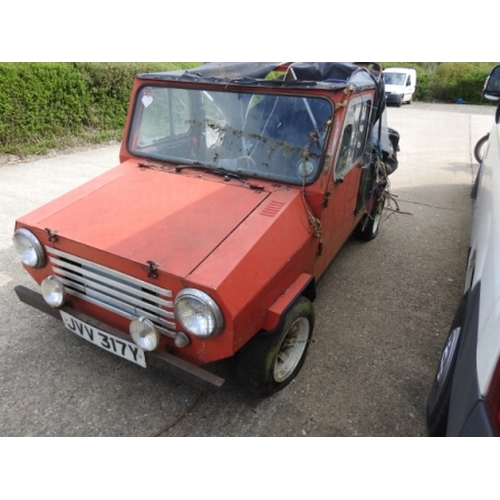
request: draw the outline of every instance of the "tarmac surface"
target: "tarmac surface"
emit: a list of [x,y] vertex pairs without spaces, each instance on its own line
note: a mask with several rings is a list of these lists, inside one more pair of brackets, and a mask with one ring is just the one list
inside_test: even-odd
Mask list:
[[217,393],[203,393],[154,369],[142,369],[97,348],[67,331],[61,323],[19,302],[12,289],[18,284],[38,289],[17,260],[11,240],[16,218],[118,164],[118,145],[25,162],[0,161],[0,436],[426,436],[425,405],[440,352],[462,292],[469,235],[471,202],[469,194],[478,167],[472,155],[474,143],[492,127],[494,107],[425,104],[415,103],[388,110],[388,125],[401,133],[399,168],[391,177],[391,191],[396,200],[384,214],[379,236],[370,243],[349,240],[318,284],[315,337],[302,371],[286,389],[267,399],[254,398],[235,382],[233,361],[220,362],[213,369],[228,380]]

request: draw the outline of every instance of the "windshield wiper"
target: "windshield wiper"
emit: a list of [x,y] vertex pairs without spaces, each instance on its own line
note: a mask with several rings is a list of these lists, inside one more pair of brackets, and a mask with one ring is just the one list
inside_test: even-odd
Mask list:
[[[224,177],[224,180],[228,181],[232,178],[244,183],[248,185],[249,188],[256,190],[263,190],[265,186],[250,182],[247,178],[236,172],[219,167],[209,167],[199,163],[185,164],[173,166],[170,162],[157,161],[163,166],[173,168],[177,173],[185,169],[197,169]],[[163,170],[165,169],[150,162],[147,163],[139,162],[139,168],[146,168],[156,170]]]
[[[183,164],[172,165],[172,160],[168,161],[155,159],[147,162],[139,162],[138,165],[141,168],[145,168],[163,170],[163,167],[168,167],[172,168],[177,172],[186,169],[198,169],[210,173],[230,178],[245,180],[247,179],[236,172],[219,167],[210,167],[197,162],[187,164],[183,163]],[[156,166],[158,162],[162,167]]]
[[222,167],[209,167],[205,165],[197,163],[189,164],[178,165],[174,167],[175,171],[179,172],[184,169],[198,169],[208,173],[213,173],[220,176],[242,180],[246,180],[246,178],[236,172],[226,169]]

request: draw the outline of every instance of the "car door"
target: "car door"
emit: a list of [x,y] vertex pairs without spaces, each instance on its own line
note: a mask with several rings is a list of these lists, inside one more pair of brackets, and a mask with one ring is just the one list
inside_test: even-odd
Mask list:
[[349,237],[357,221],[356,209],[361,182],[361,174],[366,143],[368,138],[370,118],[372,106],[372,94],[358,95],[350,100],[345,113],[343,125],[336,154],[336,159],[329,175],[329,184],[327,190],[327,199],[321,215],[322,233],[315,272],[316,276],[321,275],[340,248]]

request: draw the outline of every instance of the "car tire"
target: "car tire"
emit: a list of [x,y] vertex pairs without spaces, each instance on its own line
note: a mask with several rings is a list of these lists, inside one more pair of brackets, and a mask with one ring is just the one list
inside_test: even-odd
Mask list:
[[474,148],[474,156],[476,160],[479,164],[481,164],[484,156],[485,151],[489,138],[489,133],[479,139]]
[[240,383],[253,393],[262,397],[267,397],[287,386],[295,377],[303,366],[314,328],[314,311],[312,303],[302,295],[285,314],[278,328],[272,332],[262,332],[250,340],[238,353],[237,368],[237,374]]
[[358,239],[364,241],[371,241],[378,235],[380,222],[385,204],[385,197],[382,195],[371,212],[364,215],[356,227],[353,234]]
[[428,432],[430,437],[441,437],[446,435],[448,417],[453,379],[461,338],[461,333],[466,311],[467,301],[467,295],[462,299],[454,317],[449,333],[442,351],[440,359],[427,402],[426,417]]

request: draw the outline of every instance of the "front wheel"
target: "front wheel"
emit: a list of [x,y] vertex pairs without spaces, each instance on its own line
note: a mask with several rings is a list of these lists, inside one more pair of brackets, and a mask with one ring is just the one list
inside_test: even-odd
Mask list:
[[464,297],[459,305],[450,329],[449,334],[445,343],[427,402],[426,415],[427,424],[429,435],[433,437],[441,437],[446,435],[448,417],[452,386],[455,367],[458,356],[462,327],[465,316],[466,306],[466,297]]
[[252,392],[260,396],[266,397],[286,387],[296,376],[304,363],[314,328],[314,312],[312,303],[302,295],[285,314],[283,319],[277,330],[273,332],[262,332],[249,341],[240,351],[238,355],[237,372],[240,383]]

